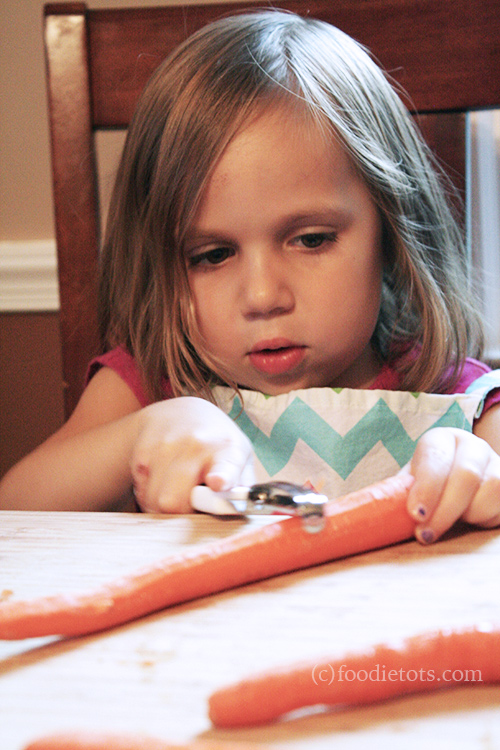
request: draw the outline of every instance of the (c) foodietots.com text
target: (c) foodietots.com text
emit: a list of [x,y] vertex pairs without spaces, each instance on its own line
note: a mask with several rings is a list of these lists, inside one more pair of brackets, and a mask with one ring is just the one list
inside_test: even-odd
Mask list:
[[328,664],[315,665],[312,671],[312,678],[315,685],[324,684],[330,685],[334,682],[411,682],[482,682],[481,670],[472,670],[448,669],[438,674],[434,669],[399,669],[389,668],[382,664],[378,664],[370,670],[350,668],[347,664],[342,664],[336,667]]

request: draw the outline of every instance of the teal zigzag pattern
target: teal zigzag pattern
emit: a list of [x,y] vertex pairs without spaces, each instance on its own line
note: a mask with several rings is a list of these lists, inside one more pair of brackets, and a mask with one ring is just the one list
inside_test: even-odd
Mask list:
[[[377,443],[381,442],[400,467],[404,466],[412,456],[417,442],[410,437],[397,415],[391,410],[382,398],[343,436],[338,433],[312,409],[299,398],[294,399],[277,420],[269,437],[262,432],[241,409],[241,401],[236,396],[230,415],[251,441],[256,455],[270,476],[275,475],[287,465],[299,439],[305,443],[345,480],[362,459]],[[447,411],[434,423],[433,427],[458,427],[471,431],[471,426],[458,402],[453,402]]]

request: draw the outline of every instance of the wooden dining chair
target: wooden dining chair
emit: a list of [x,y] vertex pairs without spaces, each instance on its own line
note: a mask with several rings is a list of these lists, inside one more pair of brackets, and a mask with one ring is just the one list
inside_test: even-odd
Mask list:
[[[97,287],[100,228],[95,146],[95,131],[127,127],[137,99],[151,73],[172,49],[200,26],[231,12],[267,4],[259,2],[169,6],[131,9],[88,9],[84,3],[67,2],[45,5],[44,28],[53,175],[53,186],[60,293],[60,312],[66,416],[72,412],[82,391],[88,360],[99,350],[97,311]],[[450,172],[460,190],[465,190],[465,111],[500,105],[500,14],[498,0],[281,0],[274,0],[271,5],[331,22],[367,46],[406,93],[405,104],[411,103],[426,138]]]

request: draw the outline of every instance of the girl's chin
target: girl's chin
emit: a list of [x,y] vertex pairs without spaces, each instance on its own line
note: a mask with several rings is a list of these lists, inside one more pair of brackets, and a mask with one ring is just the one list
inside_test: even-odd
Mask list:
[[269,396],[276,396],[303,389],[314,388],[329,387],[328,383],[319,382],[313,378],[310,379],[302,377],[300,379],[284,378],[269,380],[271,379],[259,379],[259,382],[253,380],[246,383],[242,382],[238,383],[238,389],[259,392]]

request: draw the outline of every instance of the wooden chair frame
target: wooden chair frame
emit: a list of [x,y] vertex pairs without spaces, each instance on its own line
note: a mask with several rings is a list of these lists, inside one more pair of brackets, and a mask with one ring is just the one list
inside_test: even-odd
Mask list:
[[[83,2],[48,4],[43,11],[53,175],[53,183],[60,292],[60,310],[66,416],[73,410],[82,391],[84,376],[89,360],[99,349],[97,314],[97,288],[99,240],[99,219],[94,134],[97,129],[126,128],[139,94],[155,67],[185,38],[201,26],[221,16],[266,3],[258,2],[106,10],[88,9]],[[428,141],[451,170],[460,188],[464,188],[464,111],[500,105],[500,13],[498,0],[283,0],[272,5],[322,19],[338,26],[364,44],[407,93]]]

